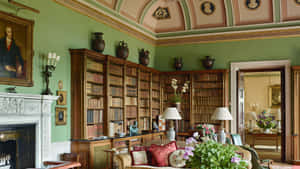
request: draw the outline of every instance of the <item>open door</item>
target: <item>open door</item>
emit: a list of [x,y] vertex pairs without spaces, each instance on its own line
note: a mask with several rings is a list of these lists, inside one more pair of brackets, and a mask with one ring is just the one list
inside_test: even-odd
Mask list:
[[240,134],[241,137],[243,142],[245,142],[245,138],[244,121],[244,85],[243,72],[239,71],[237,71],[237,106],[238,104],[237,111],[237,133]]

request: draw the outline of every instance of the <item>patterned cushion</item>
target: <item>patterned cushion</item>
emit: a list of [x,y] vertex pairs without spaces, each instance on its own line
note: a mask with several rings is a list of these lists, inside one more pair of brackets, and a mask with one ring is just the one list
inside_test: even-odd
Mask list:
[[135,165],[147,165],[148,163],[146,151],[142,150],[144,151],[131,151],[132,160],[132,164]]
[[152,158],[154,158],[156,163],[156,166],[162,167],[170,165],[169,164],[169,160],[168,158],[171,153],[177,150],[177,146],[175,141],[174,141],[162,146],[155,145],[157,146],[151,146],[149,150],[152,154]]
[[183,157],[185,152],[185,150],[177,150],[172,153],[171,154],[169,157],[169,162],[171,166],[177,168],[181,168],[185,166],[186,165],[185,161]]

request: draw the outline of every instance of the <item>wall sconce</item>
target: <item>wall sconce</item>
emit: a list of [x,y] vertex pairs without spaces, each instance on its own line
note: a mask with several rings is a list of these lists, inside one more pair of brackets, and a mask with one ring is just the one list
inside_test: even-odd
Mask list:
[[57,56],[56,53],[48,53],[47,64],[45,68],[45,71],[43,72],[45,76],[46,86],[46,90],[41,94],[44,95],[52,95],[53,93],[51,91],[49,87],[49,79],[52,75],[52,71],[53,73],[55,69],[57,64],[60,59],[60,56]]

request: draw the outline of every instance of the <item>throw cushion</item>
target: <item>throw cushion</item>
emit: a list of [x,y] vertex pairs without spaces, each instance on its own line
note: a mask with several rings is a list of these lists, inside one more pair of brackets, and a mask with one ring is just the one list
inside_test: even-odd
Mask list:
[[152,145],[151,146],[149,150],[152,154],[152,159],[153,157],[156,163],[156,166],[161,167],[168,166],[169,164],[169,155],[173,152],[177,150],[176,142],[174,141],[162,146],[154,145],[156,146]]
[[131,151],[132,160],[132,164],[135,165],[147,165],[148,163],[146,151],[142,150],[143,151]]
[[183,158],[185,151],[186,150],[177,150],[173,152],[172,152],[170,156],[169,157],[169,162],[172,167],[178,168],[182,168],[186,165],[185,162],[184,158]]
[[[134,146],[133,149],[135,151],[144,151],[142,150],[146,151],[148,163],[150,165],[156,165],[156,164],[153,158],[152,159],[152,155],[150,151],[149,151],[151,148],[151,146]],[[153,145],[152,147],[156,146],[157,145]]]

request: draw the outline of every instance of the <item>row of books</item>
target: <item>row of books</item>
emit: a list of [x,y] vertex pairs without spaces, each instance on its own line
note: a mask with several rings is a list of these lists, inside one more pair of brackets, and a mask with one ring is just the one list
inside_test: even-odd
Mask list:
[[128,106],[126,109],[126,117],[129,118],[136,118],[137,116],[137,107],[132,107]]
[[87,69],[90,70],[99,72],[103,72],[103,64],[98,62],[96,62],[90,59],[87,59]]
[[159,89],[159,83],[152,83],[152,89],[160,90]]
[[87,128],[87,134],[88,138],[98,137],[102,135],[103,135],[103,124],[97,124],[95,125],[88,125]]
[[153,99],[152,104],[152,108],[160,109],[158,108],[160,108],[160,104],[159,101],[154,101]]
[[160,94],[160,92],[156,91],[152,91],[152,97],[155,98],[159,98]]
[[111,107],[110,112],[112,116],[112,120],[123,120],[123,109],[112,108]]
[[135,97],[126,97],[125,104],[126,105],[137,105],[137,98]]
[[136,86],[137,84],[137,79],[133,77],[127,77],[126,80],[126,84]]
[[110,84],[115,85],[123,85],[123,79],[121,77],[111,76],[110,77]]
[[113,96],[123,96],[123,89],[118,87],[111,87],[110,90],[110,95]]
[[111,103],[110,101],[110,106],[115,107],[122,107],[123,105],[123,99],[121,98],[112,98],[110,99]]
[[149,89],[150,87],[150,83],[149,82],[141,81],[140,83],[140,87],[143,89]]
[[103,110],[87,110],[87,123],[89,124],[102,123],[103,121]]
[[150,81],[150,73],[146,72],[140,72],[140,79],[143,80]]
[[149,130],[150,128],[150,119],[148,118],[141,118],[140,120],[140,124],[139,125],[141,130]]
[[87,81],[99,83],[102,83],[103,85],[103,76],[104,75],[95,73],[87,72],[86,73],[86,77]]
[[133,76],[137,76],[137,69],[132,67],[127,67],[126,70],[126,74],[129,75]]
[[140,111],[139,114],[140,112],[140,117],[149,117],[149,109],[141,108],[140,107]]
[[152,80],[156,82],[159,82],[160,78],[159,80],[159,75],[152,75]]
[[223,73],[218,74],[214,73],[208,73],[204,74],[199,74],[194,76],[194,79],[197,81],[222,81],[223,77]]
[[206,82],[202,82],[200,83],[194,83],[194,87],[197,88],[222,88],[224,84],[222,83],[224,82],[216,82],[212,83]]
[[87,83],[86,86],[86,92],[89,94],[97,94],[102,95],[103,93],[103,86],[89,83]]
[[103,98],[89,98],[88,101],[88,107],[91,108],[103,108],[104,107]]
[[149,91],[140,91],[140,97],[145,98],[149,98]]
[[142,107],[149,107],[149,100],[140,100],[139,104],[141,108]]
[[130,96],[137,96],[137,88],[127,87],[127,95]]
[[110,63],[109,68],[110,73],[118,75],[123,75],[123,70],[122,66],[111,64]]

